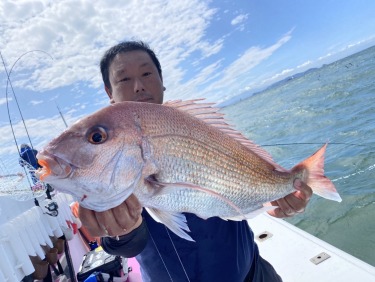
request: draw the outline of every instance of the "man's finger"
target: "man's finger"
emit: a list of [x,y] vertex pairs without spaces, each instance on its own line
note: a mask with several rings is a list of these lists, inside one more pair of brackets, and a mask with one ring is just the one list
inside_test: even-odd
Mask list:
[[100,227],[95,215],[95,212],[91,210],[84,208],[79,205],[78,215],[80,220],[81,220],[82,224],[87,230],[90,234],[90,235],[94,237],[98,237],[103,235],[103,231],[101,227]]

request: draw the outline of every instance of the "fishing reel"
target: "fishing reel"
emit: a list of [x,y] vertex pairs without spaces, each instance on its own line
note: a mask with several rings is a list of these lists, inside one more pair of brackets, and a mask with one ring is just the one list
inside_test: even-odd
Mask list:
[[49,201],[45,207],[45,208],[49,211],[45,213],[49,215],[55,217],[58,215],[58,206],[57,202],[53,201]]

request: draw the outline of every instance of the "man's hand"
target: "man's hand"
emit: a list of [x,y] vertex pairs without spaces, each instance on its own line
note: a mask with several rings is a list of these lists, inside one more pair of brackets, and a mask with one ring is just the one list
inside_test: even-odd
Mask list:
[[278,208],[267,212],[272,216],[279,218],[290,217],[296,214],[296,213],[300,213],[304,212],[306,206],[310,199],[312,195],[312,189],[307,185],[299,179],[294,180],[294,186],[297,191],[286,196],[285,197],[275,201],[272,201],[271,204],[273,206],[278,206]]
[[137,198],[132,193],[123,203],[118,206],[103,212],[96,212],[79,206],[79,217],[83,225],[93,237],[117,236],[126,235],[141,225],[142,221],[141,211],[142,213],[142,207]]

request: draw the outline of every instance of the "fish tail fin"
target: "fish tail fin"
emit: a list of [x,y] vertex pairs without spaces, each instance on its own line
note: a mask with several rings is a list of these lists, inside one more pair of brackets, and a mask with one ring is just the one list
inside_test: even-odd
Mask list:
[[311,187],[314,193],[318,195],[327,199],[336,201],[341,202],[342,200],[335,187],[331,180],[327,178],[324,174],[324,156],[326,149],[327,143],[311,156],[305,160],[295,166],[291,171],[294,172],[298,172],[304,169],[307,173],[307,177],[303,177],[306,184]]

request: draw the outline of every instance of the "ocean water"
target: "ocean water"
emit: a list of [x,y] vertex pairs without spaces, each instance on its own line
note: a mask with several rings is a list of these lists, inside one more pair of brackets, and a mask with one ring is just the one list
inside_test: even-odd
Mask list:
[[250,139],[264,147],[273,156],[274,160],[286,168],[290,168],[312,154],[326,142],[330,143],[327,148],[325,164],[325,173],[334,183],[343,200],[340,204],[313,195],[305,212],[286,220],[302,229],[370,264],[375,266],[375,46],[361,52],[284,82],[252,96],[236,104],[228,106],[222,109],[230,122]]

